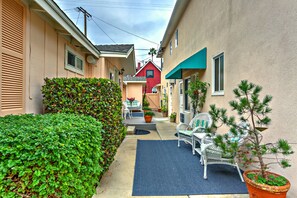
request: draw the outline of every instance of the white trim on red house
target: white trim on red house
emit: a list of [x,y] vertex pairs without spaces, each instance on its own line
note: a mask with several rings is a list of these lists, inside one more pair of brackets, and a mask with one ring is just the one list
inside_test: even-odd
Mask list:
[[137,71],[133,77],[135,77],[141,70],[147,66],[149,62],[151,62],[161,73],[161,69],[154,63],[155,62],[149,61],[142,67],[141,68],[141,69]]

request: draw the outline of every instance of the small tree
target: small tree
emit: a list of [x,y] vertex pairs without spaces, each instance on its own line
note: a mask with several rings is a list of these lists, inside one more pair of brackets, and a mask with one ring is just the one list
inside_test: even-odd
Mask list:
[[192,116],[195,116],[195,114],[200,112],[203,107],[206,98],[207,90],[209,86],[209,83],[200,81],[198,77],[192,82],[192,80],[189,84],[189,88],[187,92],[189,96],[191,99],[192,107],[193,105],[194,115]]
[[[246,139],[246,143],[240,148],[245,150],[239,154],[240,158],[245,165],[253,165],[252,163],[259,164],[254,167],[260,170],[260,174],[258,177],[262,182],[266,181],[269,186],[269,178],[266,170],[269,170],[269,165],[277,163],[284,168],[291,166],[285,156],[294,153],[286,140],[282,139],[279,140],[275,143],[261,143],[263,138],[261,131],[263,125],[267,125],[272,121],[267,115],[272,109],[268,106],[272,99],[272,96],[266,95],[261,101],[259,98],[259,94],[263,88],[250,82],[243,80],[233,92],[234,92],[236,100],[230,101],[229,103],[233,110],[237,111],[238,115],[240,116],[240,120],[251,124],[248,130],[248,136]],[[243,133],[243,128],[240,128],[236,125],[234,116],[228,117],[226,109],[218,108],[214,105],[211,105],[210,113],[213,119],[213,128],[218,128],[221,124],[225,124],[230,127],[230,131],[235,137]],[[228,135],[217,135],[214,140],[216,145],[220,147],[225,153],[237,153],[240,149],[237,142],[232,142],[228,139]],[[266,155],[274,154],[276,157],[276,162],[270,156],[266,159]],[[265,161],[269,159],[269,163]],[[279,156],[280,153],[283,157]]]
[[157,50],[154,48],[150,48],[150,52],[149,50],[148,55],[151,55],[152,59],[153,62],[153,56],[157,54]]

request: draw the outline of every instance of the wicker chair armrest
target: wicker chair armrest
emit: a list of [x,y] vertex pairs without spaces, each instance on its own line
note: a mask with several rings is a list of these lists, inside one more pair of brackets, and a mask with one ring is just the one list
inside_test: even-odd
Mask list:
[[185,130],[190,127],[188,124],[183,123],[179,123],[176,127],[177,132],[178,131],[181,130]]

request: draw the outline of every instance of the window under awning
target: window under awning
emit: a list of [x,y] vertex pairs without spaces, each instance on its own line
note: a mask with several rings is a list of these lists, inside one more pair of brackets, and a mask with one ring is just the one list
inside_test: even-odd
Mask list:
[[182,71],[186,69],[206,69],[207,64],[206,63],[207,52],[207,48],[203,48],[203,49],[199,51],[185,60],[180,63],[173,69],[167,74],[166,73],[165,79],[182,79]]

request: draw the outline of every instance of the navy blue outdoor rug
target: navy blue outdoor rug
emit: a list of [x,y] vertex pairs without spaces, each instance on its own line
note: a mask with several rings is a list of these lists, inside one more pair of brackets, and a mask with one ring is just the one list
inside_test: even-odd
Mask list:
[[133,134],[138,135],[145,135],[150,133],[150,131],[139,129],[135,129],[135,133]]
[[143,117],[144,116],[143,112],[132,112],[132,116],[135,117]]
[[162,196],[185,195],[214,194],[247,194],[245,183],[241,182],[240,178],[236,169],[230,166],[224,165],[208,165],[208,180],[203,180],[203,167],[200,163],[199,155],[192,156],[191,146],[181,142],[181,147],[177,148],[177,140],[171,140],[166,141],[158,140],[138,140],[137,147],[135,167],[133,190],[132,196]]

